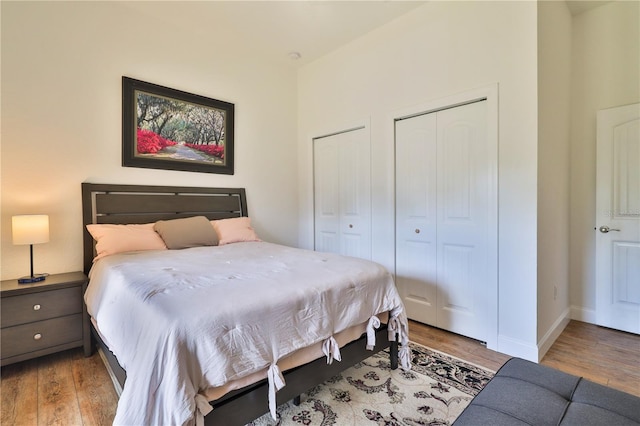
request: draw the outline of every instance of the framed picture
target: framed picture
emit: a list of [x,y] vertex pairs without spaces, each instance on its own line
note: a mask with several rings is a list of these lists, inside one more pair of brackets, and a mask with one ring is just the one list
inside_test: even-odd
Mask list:
[[153,84],[123,76],[122,80],[123,98],[123,139],[122,166],[226,174],[233,174],[234,130],[234,104]]

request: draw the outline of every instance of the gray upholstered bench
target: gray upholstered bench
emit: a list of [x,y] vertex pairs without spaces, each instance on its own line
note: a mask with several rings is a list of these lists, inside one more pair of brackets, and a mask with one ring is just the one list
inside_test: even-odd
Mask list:
[[607,426],[640,425],[640,398],[551,368],[518,358],[512,358],[502,367],[485,387],[471,402],[454,422],[454,426],[477,425],[505,426],[534,425],[603,425]]

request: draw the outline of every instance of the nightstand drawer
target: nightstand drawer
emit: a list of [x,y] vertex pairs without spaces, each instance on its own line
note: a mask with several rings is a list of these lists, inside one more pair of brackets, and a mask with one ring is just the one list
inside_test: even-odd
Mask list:
[[3,328],[58,317],[82,312],[83,308],[82,288],[78,286],[74,287],[40,292],[9,297],[3,297],[1,301],[1,324]]
[[31,352],[46,348],[82,340],[83,338],[82,321],[82,314],[76,314],[68,316],[6,328],[2,328],[0,337],[2,342],[1,351],[1,358],[6,358]]

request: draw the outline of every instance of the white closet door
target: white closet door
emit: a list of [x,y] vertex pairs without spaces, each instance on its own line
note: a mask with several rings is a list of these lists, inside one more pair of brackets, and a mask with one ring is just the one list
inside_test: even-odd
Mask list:
[[410,318],[486,342],[491,325],[490,298],[497,298],[495,283],[488,282],[491,278],[488,254],[490,238],[497,238],[490,229],[488,212],[491,201],[492,161],[487,148],[487,118],[486,101],[470,104],[396,121],[396,281]]
[[370,147],[367,129],[362,128],[328,136],[314,139],[314,174],[315,250],[324,251],[368,259],[371,259],[371,228]]
[[424,323],[435,325],[437,304],[436,189],[437,163],[436,154],[437,138],[436,113],[422,115],[396,122],[396,283],[406,308],[408,317]]
[[437,326],[467,336],[486,341],[486,333],[488,297],[498,297],[489,294],[488,289],[493,288],[488,281],[488,254],[489,169],[487,148],[486,101],[437,112],[438,130],[438,184],[437,194],[438,216],[437,221],[438,245],[438,302]]
[[333,138],[314,139],[314,204],[315,250],[336,253],[340,253],[340,199],[338,162],[336,153],[339,147],[338,140]]
[[337,135],[341,138],[340,155],[340,204],[341,254],[368,259],[371,259],[371,197],[370,146],[366,129],[359,129]]

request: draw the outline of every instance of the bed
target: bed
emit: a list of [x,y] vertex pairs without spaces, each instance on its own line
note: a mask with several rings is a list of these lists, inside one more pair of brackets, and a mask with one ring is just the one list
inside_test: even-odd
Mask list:
[[[172,392],[172,387],[166,389],[151,396],[141,378],[147,375],[134,359],[153,345],[122,344],[125,330],[135,330],[138,336],[156,333],[145,329],[132,312],[159,309],[131,305],[125,313],[117,315],[97,306],[109,306],[108,302],[96,302],[96,293],[123,291],[136,274],[134,266],[145,265],[143,269],[173,276],[185,260],[205,256],[208,261],[189,267],[198,272],[196,288],[211,286],[204,279],[220,281],[223,277],[238,278],[224,293],[227,298],[243,291],[237,283],[263,279],[274,281],[274,274],[285,270],[299,281],[301,272],[289,265],[319,265],[326,268],[343,260],[350,262],[338,268],[338,272],[322,269],[329,276],[345,270],[373,271],[377,268],[373,262],[279,246],[264,242],[242,242],[222,246],[120,254],[106,257],[94,264],[95,242],[85,227],[94,224],[144,224],[200,216],[212,221],[248,217],[245,191],[241,188],[214,188],[122,185],[82,183],[84,268],[91,278],[86,297],[91,317],[93,337],[104,355],[116,381],[124,388],[116,420],[140,419],[144,422],[196,423],[234,425],[245,424],[270,411],[275,416],[275,406],[294,398],[345,369],[387,347],[391,348],[391,368],[409,368],[406,315],[392,281],[383,285],[384,289],[367,291],[367,297],[374,301],[371,315],[363,308],[355,308],[360,301],[349,302],[355,313],[328,314],[332,306],[339,305],[346,295],[325,293],[309,304],[320,318],[330,319],[332,329],[327,335],[322,327],[303,322],[289,321],[314,333],[297,333],[287,330],[266,333],[258,328],[268,320],[251,322],[251,328],[259,331],[255,336],[268,336],[278,343],[264,344],[273,360],[264,365],[249,362],[235,352],[228,362],[208,355],[223,346],[233,348],[237,340],[248,340],[252,348],[257,338],[238,332],[230,343],[220,337],[211,337],[215,342],[179,340],[180,352],[188,352],[196,361],[183,362],[180,356],[153,366],[162,369],[162,386],[173,386],[179,395],[183,388],[196,388],[195,393],[184,392],[193,414],[186,418],[155,417],[131,418],[121,415],[121,405],[134,410],[141,397],[147,398],[142,403],[159,403],[148,399],[161,399]],[[153,299],[156,294],[175,295],[176,305],[184,305],[183,287],[145,273],[143,279],[157,286],[149,289],[134,283],[135,290],[126,299]],[[281,312],[286,302],[280,303],[281,295],[270,299],[269,292],[244,291],[261,295],[245,300],[271,300],[268,308],[254,302],[246,311],[259,317],[269,311]],[[287,298],[314,286],[309,277],[299,289],[276,276]],[[210,319],[199,299],[192,304],[201,308],[186,311],[200,322]],[[183,381],[172,378],[172,370],[188,370],[187,378]],[[353,283],[362,278],[345,277],[351,293],[360,294],[362,289],[354,290]],[[113,321],[123,321],[126,315],[125,326],[106,325]],[[238,272],[226,268],[231,263],[242,266]],[[148,356],[152,360],[169,356],[163,353]],[[176,323],[158,315],[156,322]],[[125,372],[114,352],[121,358],[129,371]],[[162,337],[181,333],[162,331]],[[326,307],[319,300],[335,300]],[[203,362],[202,351],[213,363]],[[205,334],[217,327],[207,326]],[[174,403],[162,400],[169,408]],[[231,329],[245,326],[239,323]],[[101,284],[105,279],[110,285]]]

